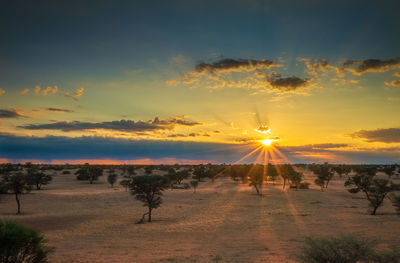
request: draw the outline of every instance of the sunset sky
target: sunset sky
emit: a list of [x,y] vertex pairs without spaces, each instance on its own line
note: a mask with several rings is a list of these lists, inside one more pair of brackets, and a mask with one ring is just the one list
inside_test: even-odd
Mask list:
[[[0,161],[91,162],[162,163],[235,162],[266,138],[273,138],[275,146],[292,162],[373,163],[387,163],[400,162],[400,14],[400,1],[388,1],[264,1],[248,0],[244,1],[73,1],[5,1],[0,10]],[[270,135],[255,131],[261,127],[272,129]]]

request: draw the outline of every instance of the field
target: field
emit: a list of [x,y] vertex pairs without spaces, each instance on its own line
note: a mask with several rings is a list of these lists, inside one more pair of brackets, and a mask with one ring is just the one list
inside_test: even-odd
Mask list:
[[[75,179],[73,169],[69,175],[54,171],[53,183],[22,197],[22,215],[16,216],[16,204],[11,194],[0,199],[0,218],[14,220],[42,231],[56,251],[50,258],[51,262],[222,262],[293,262],[293,255],[299,251],[303,237],[309,235],[328,235],[332,236],[342,233],[351,233],[358,236],[377,237],[391,244],[400,246],[400,221],[389,201],[385,201],[385,205],[378,209],[378,215],[372,216],[367,213],[368,201],[360,194],[354,195],[347,192],[343,185],[344,179],[334,178],[326,192],[321,192],[313,183],[310,190],[282,190],[282,183],[269,184],[263,188],[264,197],[260,198],[251,187],[233,181],[229,178],[224,177],[200,183],[196,194],[191,190],[167,190],[164,194],[164,201],[161,207],[153,211],[153,223],[135,224],[145,211],[145,207],[119,185],[113,188],[106,182],[106,175],[93,185]],[[310,183],[313,179],[310,173],[306,171],[305,176]]]

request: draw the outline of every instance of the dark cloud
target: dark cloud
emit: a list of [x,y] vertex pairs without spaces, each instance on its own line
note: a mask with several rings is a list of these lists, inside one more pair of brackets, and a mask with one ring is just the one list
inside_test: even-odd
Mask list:
[[270,84],[272,88],[285,92],[295,91],[301,89],[306,88],[310,85],[309,84],[310,79],[306,78],[301,78],[293,76],[294,77],[280,78],[273,78],[269,80],[269,84]]
[[24,116],[17,111],[18,110],[12,109],[0,109],[0,118],[15,118],[22,117]]
[[73,110],[58,108],[48,107],[50,108],[38,109],[32,110],[35,112],[47,111],[51,112],[62,113],[70,113],[74,112]]
[[360,75],[366,72],[384,72],[393,69],[400,68],[400,58],[395,58],[397,59],[382,60],[378,59],[370,59],[355,61],[357,60],[348,60],[344,62],[342,67],[341,68],[342,70],[346,70],[352,72],[353,74]]
[[[53,160],[107,159],[122,160],[134,160],[146,158],[156,159],[167,158],[173,158],[191,160],[210,160],[221,163],[232,163],[240,159],[254,149],[253,145],[194,142],[172,141],[161,141],[139,140],[120,139],[105,137],[79,137],[73,138],[62,136],[32,137],[28,136],[18,136],[0,133],[0,157],[14,161],[33,159],[41,160],[45,162]],[[307,163],[328,161],[334,163],[391,163],[400,161],[400,148],[364,150],[340,150],[340,146],[346,147],[343,144],[319,144],[315,145],[276,147],[291,163]],[[249,163],[255,162],[256,154],[242,162]]]
[[200,72],[217,73],[225,71],[251,71],[257,69],[268,69],[272,67],[279,66],[272,61],[264,59],[263,60],[245,59],[233,59],[227,58],[211,63],[200,63],[195,66],[195,71]]
[[395,143],[400,143],[400,128],[387,128],[387,129],[365,130],[361,130],[354,133],[350,134],[351,137],[356,138],[360,138],[365,140],[368,142],[374,142]]
[[169,120],[162,120],[157,117],[153,120],[145,121],[121,120],[119,121],[99,122],[95,123],[91,122],[82,122],[78,121],[66,122],[59,122],[43,124],[33,124],[18,126],[20,128],[32,130],[60,130],[65,132],[74,131],[88,130],[93,129],[102,129],[122,131],[129,132],[138,132],[158,130],[167,129],[171,129],[177,126],[191,126],[200,125],[203,123],[188,121],[183,118],[179,117],[173,118]]

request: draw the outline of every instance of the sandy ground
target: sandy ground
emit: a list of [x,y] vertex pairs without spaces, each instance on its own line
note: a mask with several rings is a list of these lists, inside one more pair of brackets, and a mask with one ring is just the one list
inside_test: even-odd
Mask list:
[[[303,237],[309,235],[336,235],[342,233],[352,233],[356,235],[377,237],[400,247],[400,219],[388,200],[378,211],[379,215],[375,216],[368,215],[367,210],[368,202],[359,195],[351,195],[343,186],[344,179],[334,179],[325,193],[314,186],[309,190],[282,190],[282,184],[270,185],[263,188],[264,198],[257,197],[253,188],[236,183],[227,178],[220,178],[213,182],[209,181],[201,183],[195,195],[192,190],[165,190],[164,204],[153,212],[154,222],[141,225],[134,224],[146,209],[119,185],[113,189],[105,182],[106,174],[95,184],[91,185],[86,182],[76,181],[73,175],[62,175],[59,171],[50,185],[22,197],[22,215],[15,215],[16,205],[12,196],[3,197],[0,203],[0,219],[12,219],[42,231],[56,251],[51,257],[52,262],[213,262],[215,257],[223,258],[218,262],[293,262],[292,255],[298,251]],[[308,180],[313,180],[308,173]]]

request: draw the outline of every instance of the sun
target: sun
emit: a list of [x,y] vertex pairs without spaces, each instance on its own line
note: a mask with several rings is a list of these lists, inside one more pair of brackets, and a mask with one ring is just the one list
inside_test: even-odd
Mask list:
[[265,146],[269,146],[275,141],[273,139],[264,139],[262,142],[263,145]]

